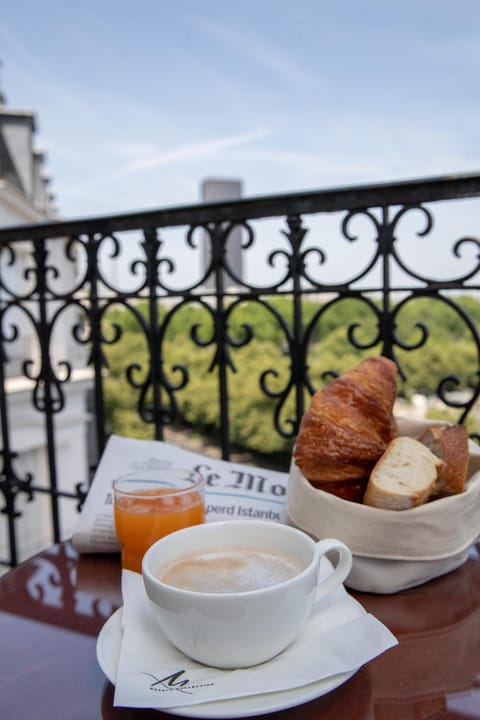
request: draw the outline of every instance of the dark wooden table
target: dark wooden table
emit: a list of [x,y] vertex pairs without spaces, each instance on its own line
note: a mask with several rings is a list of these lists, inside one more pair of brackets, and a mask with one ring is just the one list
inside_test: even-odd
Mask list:
[[[67,542],[47,550],[0,578],[0,719],[11,720],[89,720],[99,718],[127,720],[168,717],[162,712],[113,708],[113,687],[106,679],[96,661],[96,637],[108,617],[121,605],[119,556],[78,556]],[[396,634],[400,644],[362,668],[347,682],[329,694],[306,704],[262,717],[309,720],[381,720],[480,719],[480,545],[476,545],[466,564],[457,571],[415,589],[389,596],[354,593],[357,599]]]

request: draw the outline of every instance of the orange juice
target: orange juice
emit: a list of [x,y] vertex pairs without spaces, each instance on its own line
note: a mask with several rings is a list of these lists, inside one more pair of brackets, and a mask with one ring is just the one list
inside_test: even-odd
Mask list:
[[202,523],[205,519],[205,506],[202,478],[202,487],[195,484],[190,487],[177,488],[173,487],[134,487],[128,490],[124,483],[123,487],[114,484],[114,512],[116,532],[122,548],[122,568],[140,572],[143,556],[148,548],[158,539],[176,530]]

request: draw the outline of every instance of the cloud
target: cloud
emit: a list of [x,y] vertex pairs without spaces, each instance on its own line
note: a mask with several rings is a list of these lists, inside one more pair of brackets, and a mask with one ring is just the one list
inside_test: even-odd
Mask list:
[[[116,172],[115,176],[126,176],[160,167],[211,155],[233,148],[249,145],[269,136],[271,132],[267,129],[258,129],[250,132],[236,135],[229,135],[195,143],[187,143],[167,151],[159,150],[149,146],[147,150],[144,145],[140,146],[140,156],[134,159]],[[130,153],[133,147],[129,146]]]
[[[154,144],[142,143],[111,144],[108,148],[132,159],[120,168],[111,162],[99,172],[98,163],[94,170],[90,168],[88,163],[83,163],[87,172],[77,176],[76,180],[62,183],[62,193],[71,216],[70,203],[80,205],[82,212],[116,212],[120,210],[119,206],[128,196],[128,209],[143,207],[157,206],[159,195],[163,198],[163,205],[166,201],[174,203],[197,200],[196,191],[204,172],[194,168],[196,160],[208,158],[207,166],[211,168],[214,160],[223,167],[230,164],[225,152],[237,148],[245,148],[271,135],[271,131],[265,128],[261,128],[245,133],[227,135],[206,140],[178,145],[167,151],[160,150]],[[169,165],[168,181],[160,175],[156,176],[153,184],[149,172]],[[187,172],[182,171],[181,166],[186,164]],[[71,159],[77,161],[77,153]],[[124,182],[130,176],[132,181]],[[64,155],[70,154],[64,149]],[[72,213],[78,216],[78,211]]]

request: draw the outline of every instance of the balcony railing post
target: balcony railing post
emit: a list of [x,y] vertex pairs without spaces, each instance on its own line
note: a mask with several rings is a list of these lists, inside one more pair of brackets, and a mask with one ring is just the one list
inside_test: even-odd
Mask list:
[[86,310],[90,327],[89,331],[90,353],[88,364],[92,367],[94,376],[94,413],[97,460],[102,454],[106,444],[107,436],[103,386],[103,377],[107,363],[102,347],[103,340],[102,325],[103,310],[100,304],[98,287],[99,281],[98,253],[102,236],[90,232],[82,241],[85,249],[87,261],[85,284],[87,292],[86,303]]
[[302,225],[302,219],[300,215],[288,215],[287,222],[289,232],[285,233],[290,242],[292,250],[291,267],[293,308],[293,331],[290,351],[291,355],[291,365],[292,381],[295,392],[295,414],[293,431],[295,435],[298,428],[298,423],[304,412],[304,390],[306,383],[306,351],[303,324],[302,301],[302,282],[304,282],[304,272],[305,268],[302,247],[302,243],[308,231]]
[[[49,480],[53,536],[55,542],[59,541],[61,536],[58,500],[57,466],[56,457],[56,439],[54,415],[63,408],[64,400],[60,385],[54,376],[52,365],[51,347],[52,329],[49,319],[48,307],[49,295],[47,284],[47,279],[52,270],[48,265],[48,251],[45,238],[36,238],[34,242],[34,251],[33,255],[35,262],[36,289],[38,300],[38,322],[36,328],[40,359],[40,365],[38,373],[34,378],[35,386],[33,393],[33,403],[36,409],[44,414]],[[33,367],[35,361],[29,361]],[[56,389],[55,395],[53,389],[54,384]]]
[[215,363],[218,370],[218,381],[220,424],[220,440],[223,459],[228,459],[230,455],[230,444],[228,386],[227,368],[228,364],[228,345],[227,330],[225,326],[225,308],[224,303],[225,285],[225,270],[226,244],[229,228],[221,223],[214,223],[210,228],[210,234],[213,276],[214,280],[215,302],[214,320],[215,324]]
[[162,332],[158,309],[158,295],[157,291],[159,280],[158,274],[159,270],[159,264],[158,255],[162,244],[159,239],[155,228],[149,228],[144,231],[144,241],[143,245],[145,254],[146,274],[146,284],[148,295],[148,314],[149,320],[147,328],[147,337],[149,364],[150,385],[152,394],[152,416],[154,423],[155,438],[163,441],[165,416],[162,410],[162,389],[163,344],[160,339]]

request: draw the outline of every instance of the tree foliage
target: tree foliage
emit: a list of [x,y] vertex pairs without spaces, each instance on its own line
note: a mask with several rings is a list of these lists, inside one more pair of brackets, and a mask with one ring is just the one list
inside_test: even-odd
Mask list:
[[[207,305],[196,302],[176,308],[159,304],[157,333],[149,339],[146,333],[149,309],[146,301],[139,302],[133,311],[117,304],[108,310],[103,321],[104,336],[116,340],[104,346],[108,367],[105,378],[106,410],[110,431],[135,437],[152,437],[153,428],[140,417],[139,408],[147,409],[152,402],[152,372],[163,378],[160,400],[167,413],[172,411],[188,426],[216,436],[228,420],[230,441],[249,450],[266,453],[289,452],[294,441],[295,396],[289,384],[291,373],[290,345],[292,341],[293,311],[289,297],[269,297],[262,300],[236,302],[225,308],[228,329],[223,350],[227,364],[224,379],[220,374],[213,314]],[[480,301],[468,295],[449,300],[418,297],[399,302],[393,314],[395,338],[394,352],[401,371],[399,393],[408,398],[412,393],[436,394],[442,380],[449,390],[473,388],[478,381],[479,357],[474,335],[480,322]],[[303,299],[302,318],[308,344],[306,361],[310,387],[315,391],[365,357],[382,353],[377,326],[382,320],[379,305],[373,300],[358,297],[322,304]],[[219,398],[221,381],[226,383],[229,399],[228,418],[221,418]],[[156,343],[161,357],[153,357],[152,367],[149,358],[149,341]],[[305,387],[304,404],[308,405],[309,395]],[[121,329],[119,338],[115,337],[116,328]]]

